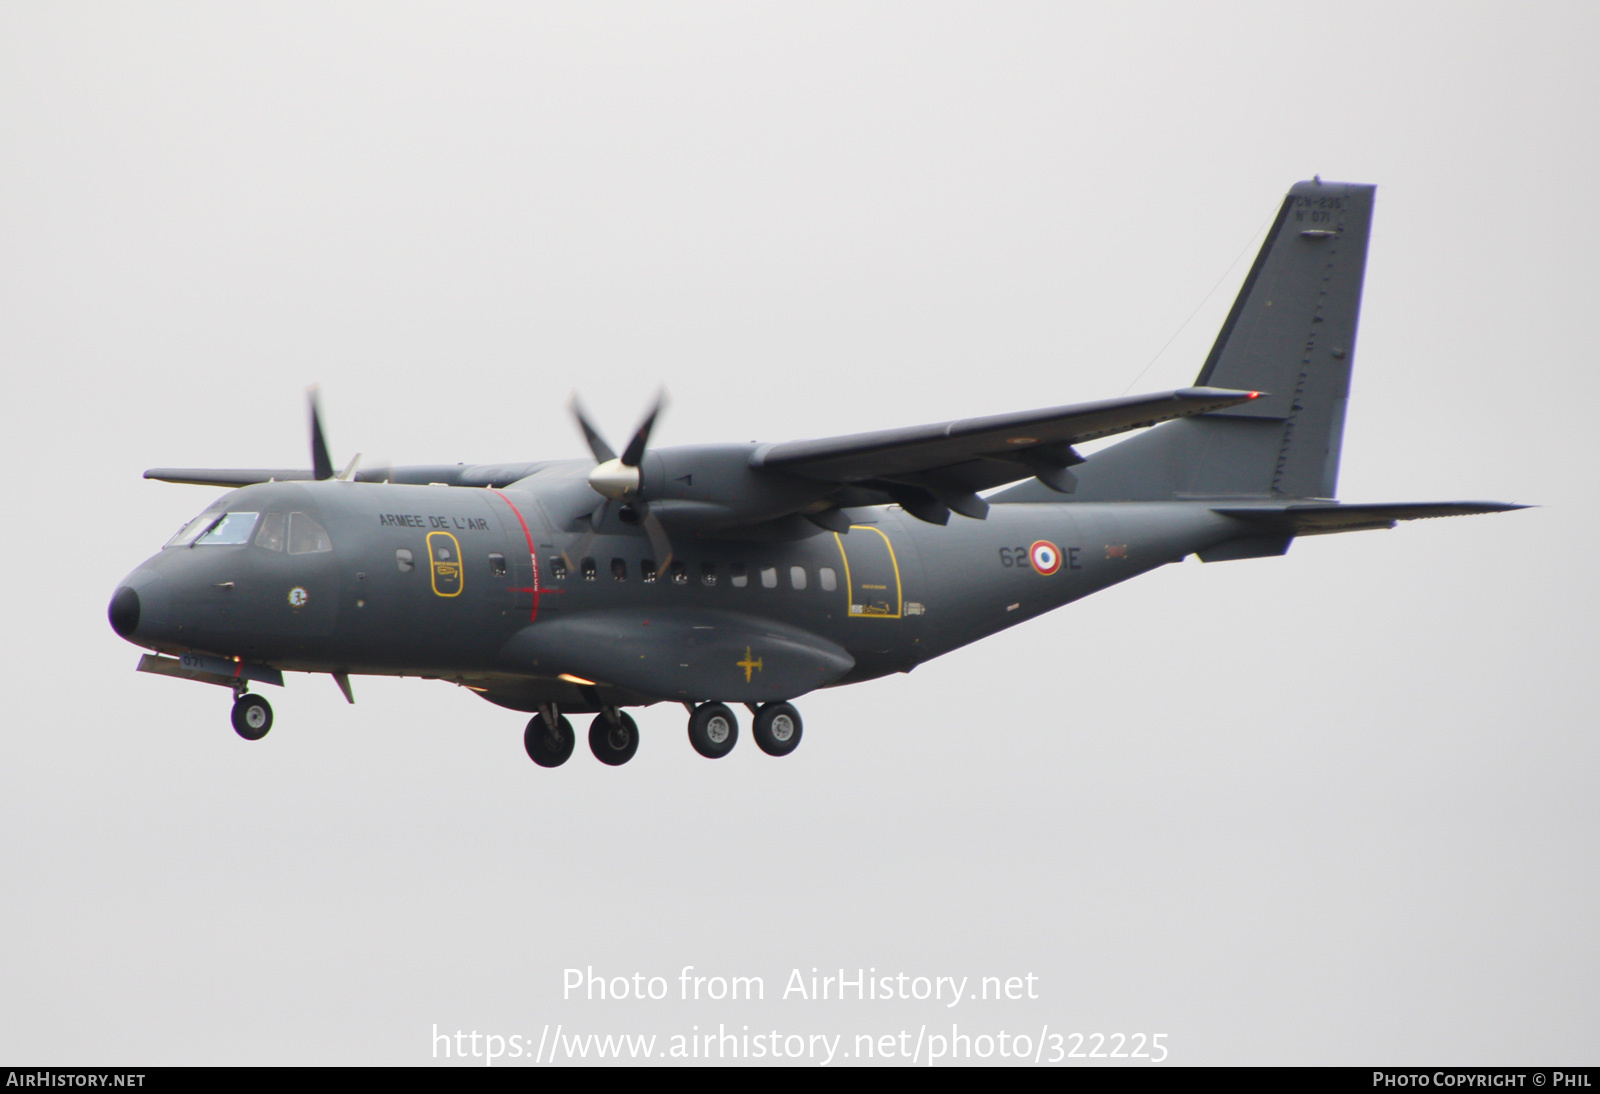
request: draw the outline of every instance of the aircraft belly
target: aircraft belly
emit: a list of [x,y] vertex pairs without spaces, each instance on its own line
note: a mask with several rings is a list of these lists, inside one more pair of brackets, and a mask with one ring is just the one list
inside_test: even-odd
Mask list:
[[526,626],[500,651],[500,666],[546,677],[573,677],[586,684],[620,688],[656,698],[683,701],[762,702],[789,699],[834,682],[850,670],[855,661],[846,650],[823,637],[788,624],[732,612],[688,609],[669,613],[636,609],[615,609],[584,612]]

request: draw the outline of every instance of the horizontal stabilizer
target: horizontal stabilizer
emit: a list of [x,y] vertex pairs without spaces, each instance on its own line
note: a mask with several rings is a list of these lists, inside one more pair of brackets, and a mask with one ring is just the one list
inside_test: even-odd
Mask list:
[[1259,526],[1262,532],[1298,536],[1394,527],[1398,521],[1502,512],[1528,508],[1520,504],[1479,501],[1396,503],[1349,505],[1334,503],[1320,503],[1261,506],[1217,507],[1212,511]]

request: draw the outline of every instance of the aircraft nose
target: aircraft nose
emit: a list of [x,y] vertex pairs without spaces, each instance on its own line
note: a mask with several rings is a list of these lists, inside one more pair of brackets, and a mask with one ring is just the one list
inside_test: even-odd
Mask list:
[[114,631],[123,638],[131,638],[139,625],[141,605],[139,595],[132,587],[122,586],[115,593],[110,603],[108,614],[110,623]]

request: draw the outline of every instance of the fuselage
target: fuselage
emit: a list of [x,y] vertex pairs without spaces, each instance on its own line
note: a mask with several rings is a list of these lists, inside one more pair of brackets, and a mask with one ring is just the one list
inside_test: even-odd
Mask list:
[[[555,466],[503,490],[332,481],[259,484],[228,493],[122,582],[112,623],[130,641],[163,654],[203,653],[296,671],[425,676],[466,683],[494,701],[522,709],[557,700],[571,708],[684,699],[685,695],[612,687],[589,659],[576,682],[548,641],[530,658],[530,640],[581,617],[707,620],[699,631],[731,620],[746,628],[786,626],[846,651],[855,664],[829,683],[849,683],[897,672],[1236,534],[1231,521],[1198,504],[997,504],[983,522],[957,517],[943,527],[922,523],[894,506],[854,508],[848,533],[817,530],[804,538],[762,541],[673,533],[671,560],[657,559],[644,533],[595,535],[574,528],[573,499],[587,465]],[[694,701],[741,698],[731,693],[689,695]]]

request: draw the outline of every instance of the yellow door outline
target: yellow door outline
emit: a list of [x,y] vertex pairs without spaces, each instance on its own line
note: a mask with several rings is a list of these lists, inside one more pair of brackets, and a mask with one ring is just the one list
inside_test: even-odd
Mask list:
[[873,611],[869,605],[855,603],[854,588],[851,577],[848,555],[843,545],[842,534],[833,533],[840,550],[843,562],[848,618],[900,619],[902,615],[903,603],[902,583],[897,559],[891,539],[881,529],[870,525],[850,525],[851,531],[873,532],[882,538],[889,554],[895,577],[895,593],[893,611]]
[[[444,531],[429,532],[426,538],[428,554],[430,561],[430,575],[433,592],[437,596],[448,598],[459,596],[464,586],[464,569],[459,543],[451,532]],[[449,541],[454,557],[454,561],[441,561],[435,555],[433,541],[435,537],[443,537]],[[442,577],[447,588],[453,585],[453,591],[441,591],[440,583]]]

